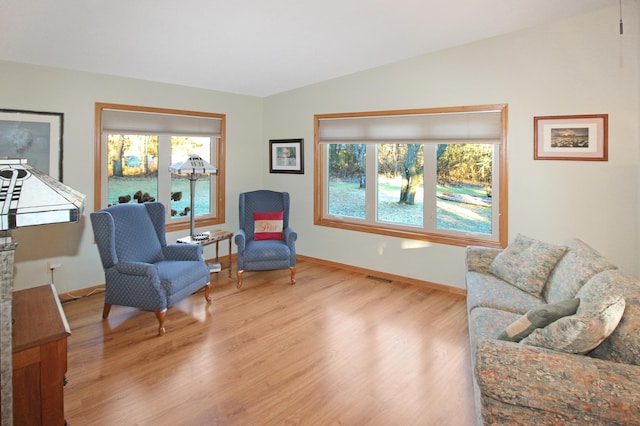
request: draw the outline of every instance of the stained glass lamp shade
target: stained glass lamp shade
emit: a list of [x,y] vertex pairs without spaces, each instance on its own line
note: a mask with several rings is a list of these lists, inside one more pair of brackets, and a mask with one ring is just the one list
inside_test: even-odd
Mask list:
[[17,244],[12,238],[10,231],[14,228],[47,224],[71,222],[78,222],[83,213],[85,196],[48,175],[28,165],[27,160],[0,158],[0,310],[1,332],[0,336],[1,356],[1,388],[0,395],[2,407],[1,422],[2,426],[13,424],[12,349],[12,306],[14,255]]

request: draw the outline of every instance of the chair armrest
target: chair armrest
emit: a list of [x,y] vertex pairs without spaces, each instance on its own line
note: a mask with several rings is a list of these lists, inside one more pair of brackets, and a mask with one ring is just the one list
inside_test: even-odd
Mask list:
[[489,273],[491,264],[497,255],[503,251],[501,249],[495,248],[476,246],[468,246],[466,249],[466,265],[467,271],[476,272]]
[[[166,290],[162,287],[156,266],[152,264],[139,262],[120,262],[113,267],[105,271],[106,275],[106,288],[105,303],[137,307],[141,309],[156,311],[168,308]],[[135,284],[135,291],[131,291],[132,282]],[[132,279],[133,276],[137,277]]]
[[203,247],[197,244],[192,244],[176,243],[174,244],[169,244],[163,247],[163,254],[166,260],[191,261],[196,261],[203,260]]
[[296,240],[298,235],[296,231],[289,227],[288,227],[283,230],[283,238],[286,244],[291,247]]
[[640,366],[611,362],[580,355],[569,354],[517,343],[495,340],[482,340],[477,343],[475,362],[475,374],[483,399],[488,398],[510,405],[529,407],[542,412],[561,413],[569,418],[581,419],[587,423],[594,422],[606,424],[640,424]]
[[156,267],[152,264],[139,262],[120,262],[114,266],[115,270],[120,274],[129,275],[157,277],[157,271]]
[[244,230],[240,229],[236,233],[234,237],[234,241],[238,248],[238,253],[240,253],[244,252],[246,243],[246,234]]

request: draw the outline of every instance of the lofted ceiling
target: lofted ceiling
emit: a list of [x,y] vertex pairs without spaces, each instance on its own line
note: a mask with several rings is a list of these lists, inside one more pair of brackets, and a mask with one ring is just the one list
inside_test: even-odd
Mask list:
[[0,60],[19,62],[133,78],[262,97],[459,45],[542,24],[618,4],[616,0],[232,0],[0,0]]

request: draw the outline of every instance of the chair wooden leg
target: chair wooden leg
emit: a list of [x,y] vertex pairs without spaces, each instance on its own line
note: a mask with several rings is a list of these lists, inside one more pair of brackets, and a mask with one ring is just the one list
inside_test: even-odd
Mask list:
[[164,335],[166,331],[164,325],[165,317],[166,319],[166,314],[167,310],[166,309],[164,310],[155,312],[157,318],[159,322],[159,331],[158,335],[160,336]]
[[212,299],[210,295],[211,284],[209,281],[204,287],[204,296],[208,304],[209,303],[210,303]]
[[103,319],[107,319],[110,312],[111,306],[113,305],[105,303],[104,305],[103,312]]
[[295,266],[291,266],[290,268],[291,274],[291,285],[295,285],[296,284],[295,275],[296,271],[296,267]]
[[237,273],[237,288],[240,289],[242,285],[242,276],[244,271],[242,270],[238,270]]

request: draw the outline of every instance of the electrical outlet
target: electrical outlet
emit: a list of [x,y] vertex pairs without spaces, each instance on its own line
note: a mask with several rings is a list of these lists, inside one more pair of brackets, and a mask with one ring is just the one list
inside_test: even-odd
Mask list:
[[62,265],[61,263],[57,263],[49,262],[48,265],[50,270],[54,270],[58,269],[63,266]]

